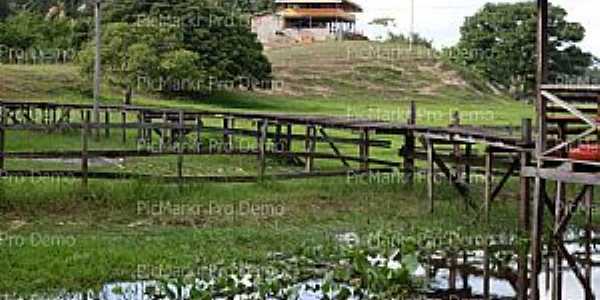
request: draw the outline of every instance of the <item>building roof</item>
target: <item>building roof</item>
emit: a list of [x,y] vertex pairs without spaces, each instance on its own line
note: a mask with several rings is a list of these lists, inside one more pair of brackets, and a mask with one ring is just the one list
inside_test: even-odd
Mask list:
[[355,21],[355,16],[347,12],[342,9],[332,8],[312,8],[308,9],[296,8],[291,8],[280,11],[278,14],[286,18],[305,18],[309,17],[314,18],[335,18],[348,21]]
[[276,5],[277,4],[346,4],[352,7],[355,13],[356,12],[363,12],[363,10],[361,6],[356,3],[352,0],[275,0]]

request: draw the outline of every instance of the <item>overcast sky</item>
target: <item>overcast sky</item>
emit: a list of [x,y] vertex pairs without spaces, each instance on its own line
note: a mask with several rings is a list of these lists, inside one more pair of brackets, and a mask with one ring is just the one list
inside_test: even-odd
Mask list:
[[[486,3],[500,1],[470,0],[415,0],[415,30],[420,34],[434,41],[436,47],[455,45],[460,36],[459,29],[463,22],[465,17],[472,15]],[[358,28],[372,38],[382,35],[387,31],[367,24],[375,18],[386,17],[395,18],[398,26],[395,31],[408,33],[410,26],[410,0],[355,0],[364,7],[364,13],[358,16]],[[582,44],[584,49],[600,57],[600,0],[553,0],[553,4],[560,5],[568,11],[568,20],[582,23],[587,31],[586,37]],[[523,2],[518,0],[507,0],[499,2]]]

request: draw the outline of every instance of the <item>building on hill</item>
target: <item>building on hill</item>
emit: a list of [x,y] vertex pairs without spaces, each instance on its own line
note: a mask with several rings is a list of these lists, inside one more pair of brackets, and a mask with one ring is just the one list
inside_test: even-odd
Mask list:
[[275,12],[256,15],[252,18],[252,31],[256,33],[260,41],[264,43],[269,43],[275,41],[280,37],[285,37],[300,41],[321,41],[331,39],[340,39],[345,36],[349,35],[351,36],[356,35],[356,18],[355,14],[363,11],[359,5],[349,0],[275,0]]

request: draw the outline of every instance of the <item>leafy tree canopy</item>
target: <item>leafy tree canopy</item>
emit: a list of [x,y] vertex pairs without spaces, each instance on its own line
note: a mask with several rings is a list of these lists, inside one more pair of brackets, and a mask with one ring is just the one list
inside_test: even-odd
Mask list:
[[[524,2],[512,4],[487,4],[477,13],[473,16],[468,18],[461,28],[461,38],[457,46],[450,51],[453,61],[472,68],[489,80],[511,89],[516,94],[521,95],[531,92],[535,85],[536,55],[536,42],[537,14],[535,2]],[[552,5],[549,12],[549,33],[550,39],[549,48],[550,80],[555,80],[561,75],[583,75],[592,63],[592,55],[581,50],[576,43],[582,41],[585,35],[585,29],[580,23],[566,21],[567,12],[563,8]]]
[[[240,14],[226,10],[223,6],[216,5],[209,1],[200,0],[168,1],[131,1],[123,0],[120,7],[114,6],[107,8],[107,20],[112,21],[104,32],[102,53],[104,64],[103,74],[114,83],[130,91],[131,87],[147,90],[174,93],[197,93],[205,95],[214,90],[210,82],[242,82],[262,82],[270,79],[271,65],[262,52],[262,46],[251,31],[247,22]],[[83,73],[91,76],[93,64],[93,42],[80,54]]]

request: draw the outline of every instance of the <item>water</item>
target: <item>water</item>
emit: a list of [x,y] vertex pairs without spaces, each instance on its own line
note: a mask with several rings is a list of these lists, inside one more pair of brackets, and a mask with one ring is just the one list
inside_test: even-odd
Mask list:
[[[483,274],[486,251],[458,251],[452,254],[444,252],[437,252],[433,255],[421,260],[417,269],[413,275],[420,278],[426,279],[427,285],[420,299],[483,299],[485,278]],[[139,281],[137,282],[119,282],[105,284],[100,291],[85,293],[64,294],[57,296],[31,297],[35,299],[71,300],[85,300],[89,299],[108,300],[143,300],[166,299],[189,299],[191,287],[177,289],[174,285],[162,285],[154,281]],[[517,262],[518,256],[509,250],[496,252],[504,255],[494,258],[491,254],[488,260],[498,262],[498,257],[503,258],[503,263],[491,264],[489,282],[491,299],[515,299],[517,295],[518,275]],[[575,300],[584,299],[584,290],[565,260],[562,265],[563,275],[562,295],[564,300]],[[553,266],[552,253],[546,253],[542,268],[542,272],[539,276],[540,289],[540,300],[551,300],[552,288]],[[324,294],[319,288],[324,282],[320,279],[315,279],[296,284],[290,288],[297,290],[298,300],[316,300],[323,299]],[[592,264],[592,274],[591,286],[595,295],[600,294],[600,267]],[[565,245],[570,253],[577,253],[576,258],[581,259],[585,258],[585,246],[572,242]],[[592,262],[600,263],[600,247],[593,243],[591,255]],[[248,295],[238,295],[234,300],[252,299]],[[197,286],[203,286],[204,282],[196,280]],[[572,233],[566,239],[572,239],[577,235]],[[174,297],[166,297],[168,289]],[[585,273],[583,267],[580,272]]]

